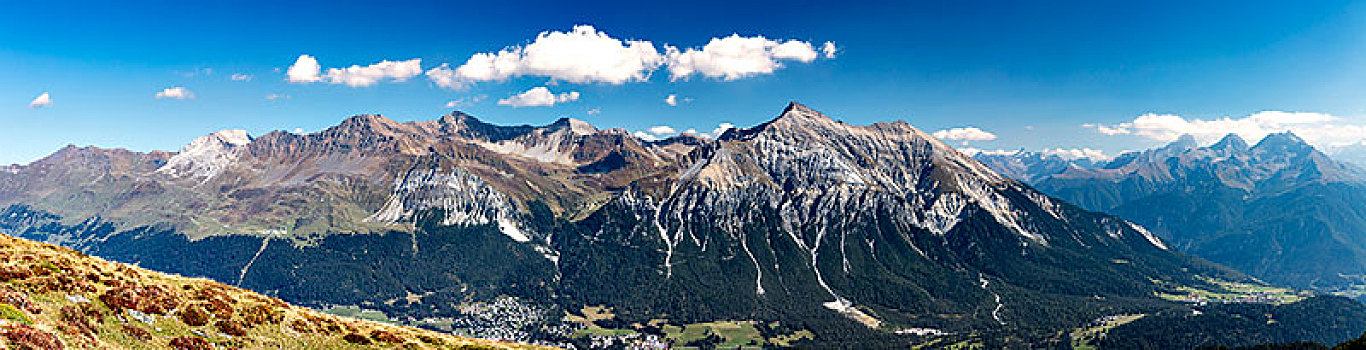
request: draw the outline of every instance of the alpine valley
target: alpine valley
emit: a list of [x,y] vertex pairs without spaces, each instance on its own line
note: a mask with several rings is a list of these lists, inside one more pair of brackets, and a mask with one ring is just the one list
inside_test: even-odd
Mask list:
[[[1334,344],[1357,337],[1366,326],[1366,307],[1352,300],[1277,287],[1308,288],[1343,284],[1322,277],[1327,272],[1361,275],[1362,248],[1361,227],[1338,227],[1335,215],[1361,219],[1366,212],[1328,210],[1323,203],[1361,203],[1363,194],[1344,182],[1356,174],[1286,135],[1275,135],[1250,148],[1235,138],[1204,149],[1185,144],[1123,157],[1093,171],[1074,166],[1039,179],[1041,192],[1008,177],[904,122],[850,125],[793,102],[767,123],[706,139],[688,135],[646,142],[621,129],[600,130],[583,121],[563,118],[545,126],[497,126],[459,112],[428,121],[399,123],[378,115],[359,115],[318,133],[300,134],[278,131],[255,137],[241,131],[222,131],[196,139],[177,152],[143,152],[70,146],[31,164],[0,167],[0,232],[69,247],[91,255],[161,271],[206,278],[334,313],[357,315],[476,337],[580,347],[646,345],[859,347],[1168,348],[1306,341]],[[1192,253],[1264,278],[1265,282],[1186,253]],[[1333,254],[1315,264],[1304,259],[1325,252]],[[1254,248],[1265,255],[1233,255]]]

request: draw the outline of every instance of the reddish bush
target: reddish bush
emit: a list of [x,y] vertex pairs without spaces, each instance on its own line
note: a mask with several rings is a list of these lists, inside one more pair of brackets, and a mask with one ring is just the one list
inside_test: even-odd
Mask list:
[[396,335],[390,332],[381,330],[375,330],[370,333],[371,338],[377,341],[388,343],[401,343],[405,341]]
[[313,328],[310,323],[301,319],[295,319],[290,323],[290,327],[297,332],[304,333],[313,333]]
[[26,325],[11,325],[0,330],[0,335],[7,339],[12,347],[25,350],[55,350],[64,349],[63,345],[56,335],[36,329]]
[[215,323],[215,327],[222,333],[238,337],[246,335],[246,329],[240,321],[232,320],[220,320]]
[[182,321],[188,325],[196,327],[207,325],[210,321],[211,315],[201,307],[197,305],[190,305],[178,311],[177,315]]
[[277,324],[283,321],[284,317],[283,311],[274,307],[266,305],[253,305],[242,310],[243,319],[248,327],[253,327],[267,323],[273,324]]
[[184,350],[213,350],[214,348],[212,344],[202,338],[194,337],[178,337],[172,339],[169,344],[173,349]]
[[146,342],[152,339],[152,334],[148,331],[142,328],[130,324],[126,324],[122,326],[122,331],[126,334],[138,340]]
[[94,338],[97,331],[86,312],[79,307],[74,305],[63,306],[59,311],[59,320],[63,326],[60,329],[70,334]]
[[346,335],[345,334],[344,339],[348,342],[353,344],[364,345],[368,345],[372,343],[370,339],[362,335],[354,333],[350,333]]
[[117,312],[127,309],[132,309],[151,314],[164,315],[178,306],[179,302],[173,295],[159,287],[148,287],[126,286],[108,290],[99,296],[100,300],[113,310]]
[[26,267],[14,265],[9,265],[7,266],[0,266],[0,282],[6,282],[26,279],[34,276],[33,272]]

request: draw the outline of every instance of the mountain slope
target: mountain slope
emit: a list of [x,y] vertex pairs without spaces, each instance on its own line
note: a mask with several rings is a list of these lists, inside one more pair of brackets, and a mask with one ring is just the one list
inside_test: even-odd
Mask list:
[[1188,136],[1160,149],[1126,154],[1098,169],[1073,169],[1037,182],[1038,189],[1093,210],[1104,211],[1138,222],[1170,242],[1171,246],[1274,282],[1302,288],[1338,289],[1362,282],[1350,277],[1366,274],[1366,205],[1366,189],[1356,168],[1333,161],[1291,133],[1271,134],[1252,147],[1236,135],[1230,135],[1210,146],[1200,147]]
[[[299,135],[277,132],[239,142],[199,142],[231,156],[189,148],[175,154],[106,157],[104,162],[142,164],[133,168],[101,167],[55,186],[39,170],[71,166],[53,158],[0,175],[1,193],[0,231],[70,246],[95,255],[166,271],[211,278],[310,306],[356,305],[434,328],[507,339],[558,339],[564,334],[544,331],[562,320],[544,316],[508,334],[470,326],[473,306],[511,296],[539,315],[593,315],[587,310],[610,306],[613,319],[592,326],[644,332],[722,321],[749,322],[770,343],[788,332],[807,333],[820,345],[913,344],[932,338],[967,340],[1000,346],[1056,342],[1055,335],[1104,315],[1174,307],[1155,295],[1217,279],[1241,279],[1242,275],[1174,252],[1140,225],[1059,202],[1002,175],[906,123],[848,125],[794,102],[769,123],[727,132],[715,141],[686,136],[655,142],[642,142],[622,130],[603,130],[566,118],[545,126],[494,126],[458,112],[436,120],[400,123],[378,116],[356,116],[317,134]],[[154,196],[139,196],[130,184],[161,187]],[[89,193],[96,199],[77,203],[62,200]]]
[[172,276],[93,258],[72,250],[0,235],[0,305],[0,347],[22,349],[99,348],[150,348],[209,349],[216,346],[258,348],[376,347],[381,348],[533,348],[522,345],[456,337],[439,333],[327,315],[212,281]]

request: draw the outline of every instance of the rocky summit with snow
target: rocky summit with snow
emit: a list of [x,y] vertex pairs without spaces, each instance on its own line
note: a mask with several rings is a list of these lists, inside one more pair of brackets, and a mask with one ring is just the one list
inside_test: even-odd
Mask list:
[[[1187,305],[1157,297],[1229,282],[1257,283],[1234,271],[1177,252],[1139,223],[1085,210],[1004,176],[905,122],[848,125],[794,102],[771,121],[708,138],[685,135],[648,142],[620,129],[602,129],[568,117],[543,126],[497,126],[458,111],[435,120],[400,123],[378,115],[358,115],[316,134],[273,132],[254,137],[240,131],[222,131],[195,140],[178,152],[143,152],[69,147],[32,164],[9,167],[0,172],[0,232],[65,245],[93,255],[163,271],[205,277],[314,307],[352,306],[380,312],[396,322],[507,340],[573,343],[577,333],[554,331],[566,325],[667,336],[669,327],[726,323],[756,332],[755,344],[846,346],[974,343],[992,346],[1055,345],[1068,340],[1056,336],[1108,315],[1186,310]],[[511,305],[494,314],[518,320],[490,321],[490,305]],[[519,329],[487,330],[486,324],[521,325]]]

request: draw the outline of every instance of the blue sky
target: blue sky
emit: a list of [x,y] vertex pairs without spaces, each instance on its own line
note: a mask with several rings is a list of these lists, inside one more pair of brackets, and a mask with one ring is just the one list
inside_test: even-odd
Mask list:
[[[1258,2],[1153,1],[1136,3],[1023,1],[742,3],[731,1],[675,3],[647,2],[326,2],[283,4],[275,2],[135,2],[5,1],[0,16],[0,164],[30,162],[69,143],[141,150],[174,150],[196,136],[227,128],[247,129],[253,136],[275,129],[317,131],[357,113],[378,113],[400,121],[432,119],[458,108],[493,123],[546,124],[563,115],[587,120],[598,126],[643,131],[655,126],[708,131],[724,122],[746,127],[770,119],[791,99],[852,123],[905,120],[927,131],[973,126],[993,135],[993,140],[954,140],[954,144],[983,149],[1093,148],[1108,154],[1160,144],[1174,132],[1215,134],[1232,130],[1253,138],[1264,132],[1290,128],[1321,145],[1356,142],[1366,128],[1366,3],[1344,1]],[[541,32],[572,32],[576,25],[590,25],[611,39],[648,41],[665,56],[665,45],[701,51],[714,38],[761,36],[776,43],[807,42],[818,56],[811,59],[775,59],[781,68],[728,80],[697,75],[674,81],[671,69],[684,65],[663,63],[644,72],[649,79],[569,81],[556,73],[515,73],[503,79],[468,81],[459,89],[439,87],[424,73],[444,63],[456,69],[476,54],[532,45]],[[419,59],[422,73],[398,83],[389,78],[368,86],[288,82],[286,72],[301,54],[316,58],[323,69]],[[542,107],[513,107],[496,102],[540,86],[557,95],[578,92],[577,98]],[[158,91],[179,86],[194,94],[191,99],[155,98]],[[46,91],[52,104],[33,109],[30,103]],[[839,48],[832,59],[819,50],[827,40]],[[676,107],[663,102],[670,93],[679,96]],[[250,81],[232,80],[234,74],[251,75]],[[1305,112],[1268,114],[1259,111]]]

